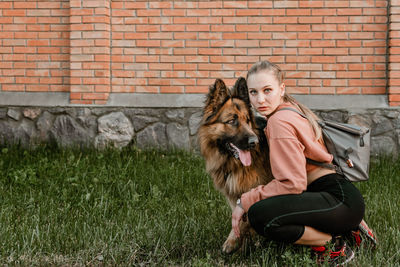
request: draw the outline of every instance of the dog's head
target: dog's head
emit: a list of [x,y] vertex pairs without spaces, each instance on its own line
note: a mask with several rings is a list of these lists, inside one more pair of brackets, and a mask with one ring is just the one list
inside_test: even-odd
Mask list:
[[240,77],[236,82],[232,90],[229,90],[223,81],[218,78],[210,88],[207,97],[204,110],[202,126],[203,130],[207,132],[207,138],[212,141],[218,148],[221,153],[227,153],[240,159],[243,165],[247,166],[251,165],[251,159],[250,150],[258,144],[258,137],[255,132],[255,125],[249,98],[247,85],[245,79]]

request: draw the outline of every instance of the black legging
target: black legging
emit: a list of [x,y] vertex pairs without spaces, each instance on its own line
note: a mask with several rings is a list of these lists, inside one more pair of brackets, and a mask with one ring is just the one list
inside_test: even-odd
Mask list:
[[292,243],[298,240],[304,233],[305,226],[309,226],[326,233],[334,235],[344,233],[356,228],[363,218],[365,209],[363,197],[359,191],[353,184],[337,174],[330,174],[317,179],[308,186],[306,191],[300,194],[281,195],[262,200],[251,206],[248,212],[248,216],[251,226],[261,235],[271,240]]

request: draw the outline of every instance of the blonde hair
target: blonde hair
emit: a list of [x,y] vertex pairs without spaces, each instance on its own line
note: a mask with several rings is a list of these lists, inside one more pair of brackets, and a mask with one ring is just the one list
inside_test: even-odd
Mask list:
[[[296,100],[289,94],[285,91],[283,98],[283,102],[289,102],[297,108],[304,114],[311,125],[314,132],[316,138],[319,142],[323,143],[322,132],[318,123],[319,117],[307,107]],[[257,73],[264,70],[271,71],[281,85],[283,82],[283,73],[280,67],[277,65],[268,61],[261,61],[254,64],[249,70],[247,74],[246,79],[253,74]]]

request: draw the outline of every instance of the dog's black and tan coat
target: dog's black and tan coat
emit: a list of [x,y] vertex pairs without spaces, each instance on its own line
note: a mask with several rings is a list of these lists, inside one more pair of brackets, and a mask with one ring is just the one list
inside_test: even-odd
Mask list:
[[[268,183],[272,178],[268,157],[267,144],[263,130],[257,127],[254,115],[252,111],[246,82],[244,78],[239,78],[231,90],[227,87],[223,81],[219,79],[215,81],[214,85],[210,87],[203,112],[203,118],[198,133],[200,149],[206,163],[206,169],[212,178],[214,182],[215,187],[225,195],[232,209],[236,206],[236,201],[242,194],[259,185]],[[249,230],[248,222],[242,220],[241,231],[241,238],[237,239],[232,230],[229,235],[223,246],[223,252],[230,253],[241,247],[244,237]]]

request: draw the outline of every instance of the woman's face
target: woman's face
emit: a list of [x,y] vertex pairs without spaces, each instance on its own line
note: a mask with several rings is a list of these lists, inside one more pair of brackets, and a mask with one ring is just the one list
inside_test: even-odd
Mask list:
[[265,116],[267,116],[274,112],[279,105],[283,102],[283,98],[285,91],[285,83],[279,83],[278,79],[275,76],[272,71],[267,70],[263,70],[256,73],[250,75],[247,80],[247,84],[249,92],[250,101],[253,107],[260,113]]

